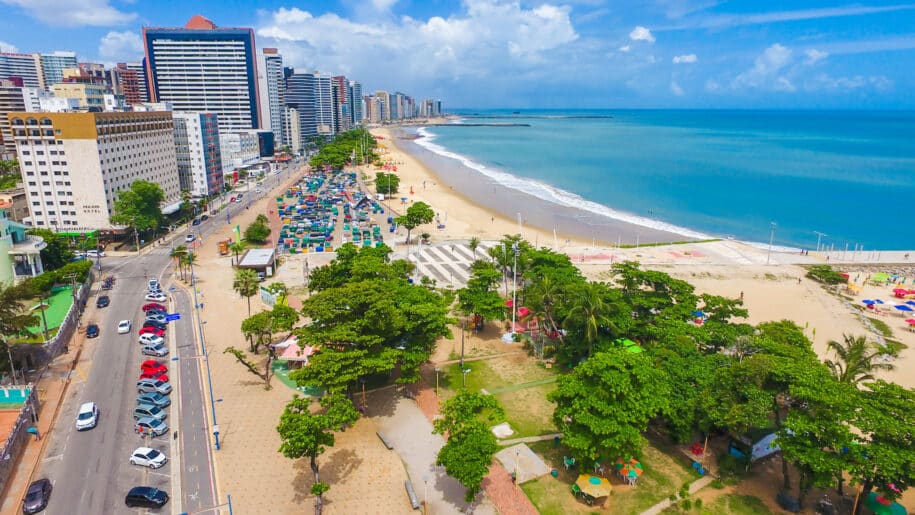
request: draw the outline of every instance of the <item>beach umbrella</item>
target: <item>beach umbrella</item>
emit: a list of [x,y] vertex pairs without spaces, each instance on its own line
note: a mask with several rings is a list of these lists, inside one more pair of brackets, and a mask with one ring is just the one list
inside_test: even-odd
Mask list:
[[862,299],[862,303],[869,306],[875,304],[876,302],[875,300],[867,299],[863,300]]
[[884,301],[880,300],[881,299],[877,299],[875,300],[876,304],[882,304],[880,305],[884,304]]
[[889,500],[880,495],[876,492],[870,492],[865,498],[863,504],[876,515],[907,515],[906,509],[901,505],[895,502]]
[[697,317],[704,317],[705,315],[706,314],[702,311],[699,310],[692,312],[692,316]]
[[894,306],[895,309],[900,311],[907,312],[911,312],[915,311],[911,306],[906,305],[902,304],[904,305],[898,305]]
[[915,325],[915,319],[909,319],[905,320],[905,322],[911,325]]
[[609,496],[611,493],[613,488],[611,483],[604,477],[588,474],[580,474],[575,484],[576,484],[582,492],[591,497],[597,498]]
[[911,305],[911,306],[915,306],[915,301],[911,300],[910,301],[906,301],[905,305],[906,304]]

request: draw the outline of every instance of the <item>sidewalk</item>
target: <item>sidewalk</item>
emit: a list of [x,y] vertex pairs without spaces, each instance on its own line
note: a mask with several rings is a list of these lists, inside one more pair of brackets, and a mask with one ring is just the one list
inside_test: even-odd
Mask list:
[[58,356],[45,370],[35,386],[40,403],[37,426],[42,438],[38,441],[31,441],[26,448],[12,472],[6,489],[0,502],[0,513],[5,514],[19,513],[28,485],[38,477],[33,477],[44,455],[46,447],[54,436],[50,431],[56,418],[70,382],[70,377],[74,364],[78,362],[84,339],[82,332],[76,332],[70,343],[69,352]]

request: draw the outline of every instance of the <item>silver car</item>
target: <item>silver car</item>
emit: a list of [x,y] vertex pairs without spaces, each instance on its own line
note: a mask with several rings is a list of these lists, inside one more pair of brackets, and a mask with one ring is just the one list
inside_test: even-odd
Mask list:
[[172,390],[170,383],[153,379],[142,379],[137,382],[137,389],[138,393],[143,393],[154,392],[166,395],[170,394]]
[[146,355],[160,357],[167,355],[169,352],[168,348],[161,344],[147,344],[142,347],[141,354]]

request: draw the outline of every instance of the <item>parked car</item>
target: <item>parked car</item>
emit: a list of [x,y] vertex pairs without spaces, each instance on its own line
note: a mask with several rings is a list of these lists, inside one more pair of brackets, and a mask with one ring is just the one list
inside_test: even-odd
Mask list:
[[199,219],[194,219],[192,222],[192,226],[198,226],[201,224],[201,220],[198,218]]
[[169,352],[167,348],[161,344],[155,345],[147,344],[142,347],[141,352],[144,356],[145,355],[160,357],[167,355]]
[[43,478],[30,483],[23,504],[23,514],[28,515],[39,513],[47,507],[52,490],[52,485],[49,479]]
[[146,371],[140,373],[139,379],[152,379],[158,381],[168,382],[169,378],[166,373],[156,372],[144,372]]
[[236,198],[237,197],[234,196],[230,197],[230,198],[229,202],[232,203],[236,202]]
[[157,392],[149,392],[138,395],[137,400],[137,404],[147,404],[162,408],[166,407],[170,405],[170,398],[167,396]]
[[143,436],[147,435],[160,436],[168,432],[168,427],[165,422],[152,418],[142,418],[135,423],[135,431],[139,434]]
[[138,334],[141,336],[148,334],[164,338],[164,334],[165,334],[164,330],[149,326],[140,329]]
[[195,235],[191,234],[187,234],[185,238],[185,242],[190,243],[190,242],[194,242],[196,239]]
[[205,214],[200,217],[201,222],[202,221],[205,221],[209,219],[209,216]]
[[160,314],[156,313],[154,314],[150,314],[147,312],[145,320],[144,325],[148,325],[151,322],[155,322],[165,324],[167,324],[165,315]]
[[97,426],[99,411],[96,402],[86,402],[81,405],[78,411],[76,419],[76,427],[78,431],[81,431],[91,429]]
[[140,368],[142,372],[159,373],[167,373],[168,370],[166,365],[158,360],[154,360],[150,359],[145,361],[141,363]]
[[128,493],[125,499],[126,507],[133,507],[158,508],[163,506],[168,502],[169,498],[168,494],[162,491],[152,487],[140,486],[132,488]]
[[103,251],[95,250],[88,250],[86,253],[86,257],[89,258],[106,257],[107,254]]
[[154,303],[149,303],[144,305],[141,309],[145,312],[152,310],[167,311],[167,307],[161,304],[153,302]]
[[158,279],[159,278],[150,278],[152,279],[148,279],[148,287],[151,288],[156,288],[160,287],[160,283]]
[[167,315],[167,312],[162,310],[154,309],[145,312],[146,317],[154,316],[158,315],[165,316]]
[[110,304],[110,300],[109,296],[105,295],[102,295],[97,298],[96,306],[97,308],[101,308],[108,307]]
[[92,323],[87,326],[86,334],[87,338],[95,338],[99,336],[100,332],[99,325]]
[[165,322],[161,322],[157,320],[146,320],[143,325],[145,329],[145,327],[150,327],[161,330],[163,331],[167,329],[167,325]]
[[150,467],[150,468],[157,469],[163,466],[167,461],[166,455],[158,450],[147,447],[140,447],[135,450],[131,456],[130,463],[134,465]]
[[158,292],[160,293],[147,293],[145,296],[145,300],[150,301],[159,302],[163,302],[167,301],[167,297],[164,293]]
[[[164,337],[160,336],[150,333],[141,334],[138,339],[138,343],[145,345],[155,345],[164,344],[165,340]],[[155,328],[149,328],[153,330]]]
[[170,383],[149,379],[142,379],[137,382],[137,387],[138,393],[156,392],[165,395],[171,394],[172,388]]
[[136,420],[147,418],[150,418],[162,421],[166,419],[167,415],[165,411],[152,405],[140,405],[135,408],[133,415]]
[[117,330],[118,334],[126,334],[130,332],[131,328],[131,320],[122,320],[118,323]]

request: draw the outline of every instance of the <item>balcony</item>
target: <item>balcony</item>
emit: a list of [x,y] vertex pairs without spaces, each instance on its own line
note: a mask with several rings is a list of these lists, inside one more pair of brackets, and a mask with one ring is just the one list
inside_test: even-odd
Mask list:
[[42,237],[32,235],[28,235],[22,240],[13,244],[12,248],[9,252],[10,255],[18,255],[39,254],[41,250],[46,248],[47,244]]

